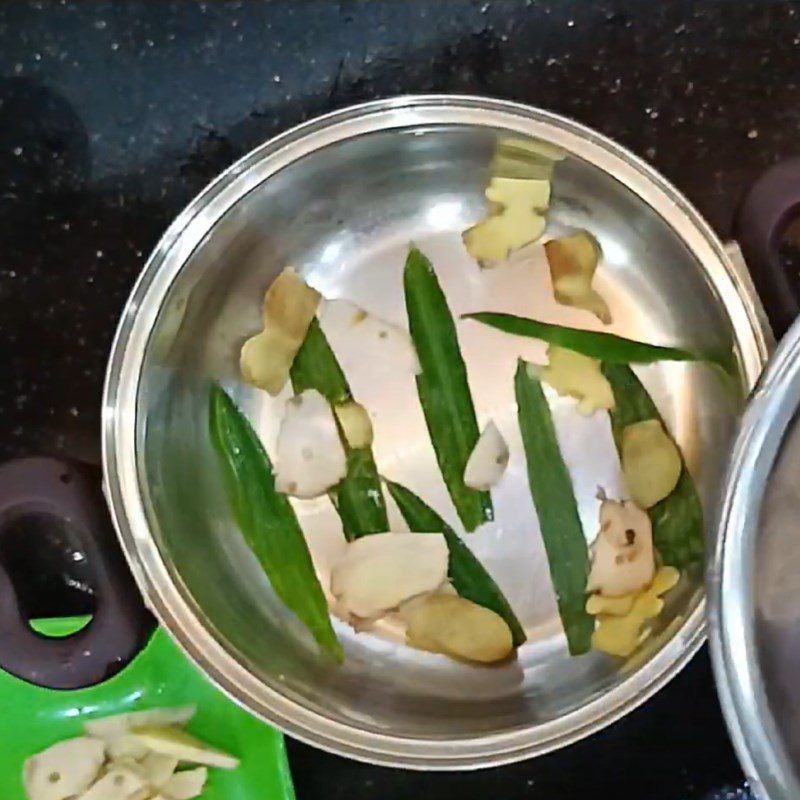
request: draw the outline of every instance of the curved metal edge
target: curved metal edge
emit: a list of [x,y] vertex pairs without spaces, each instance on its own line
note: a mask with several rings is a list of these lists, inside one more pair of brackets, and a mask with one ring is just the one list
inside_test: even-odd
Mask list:
[[763,674],[756,658],[754,580],[755,542],[759,524],[761,505],[768,478],[800,399],[800,375],[795,367],[800,355],[800,321],[796,321],[784,338],[751,399],[742,421],[725,481],[725,491],[718,519],[716,545],[708,582],[710,616],[714,623],[710,628],[710,649],[720,702],[734,747],[751,786],[757,795],[774,800],[800,797],[800,782],[782,745],[776,722],[771,712],[764,685]]
[[496,766],[551,751],[613,723],[649,698],[688,662],[704,641],[704,601],[700,602],[677,634],[650,661],[647,669],[634,672],[608,693],[567,716],[538,726],[535,739],[529,729],[459,741],[412,740],[368,732],[326,719],[261,683],[200,623],[190,600],[177,589],[150,535],[136,464],[136,401],[140,367],[160,304],[180,267],[201,241],[211,223],[270,175],[309,151],[361,133],[426,124],[468,124],[501,129],[556,142],[570,153],[606,170],[657,211],[704,265],[737,334],[743,372],[748,390],[754,383],[767,357],[767,338],[752,310],[753,303],[715,234],[689,202],[649,165],[602,135],[558,115],[516,103],[469,96],[433,95],[374,101],[323,116],[292,129],[257,148],[219,176],[176,218],[156,247],[132,291],[113,342],[103,394],[103,461],[107,495],[118,534],[145,600],[182,649],[230,699],[294,737],[335,753],[376,764],[419,769],[458,769]]

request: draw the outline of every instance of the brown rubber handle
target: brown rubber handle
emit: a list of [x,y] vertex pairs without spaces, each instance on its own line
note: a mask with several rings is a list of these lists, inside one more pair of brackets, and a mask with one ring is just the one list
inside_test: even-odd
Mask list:
[[800,314],[800,281],[793,283],[782,262],[779,251],[782,238],[788,225],[800,208],[800,157],[781,162],[766,171],[751,187],[740,206],[735,222],[734,233],[777,336],[781,336]]
[[154,626],[154,620],[146,609],[122,555],[111,524],[96,471],[84,465],[47,458],[26,458],[0,465],[0,540],[7,535],[14,521],[28,514],[52,516],[69,527],[95,574],[96,607],[91,622],[81,630],[65,638],[49,638],[32,631],[22,610],[10,576],[0,560],[0,668],[30,683],[53,689],[77,689],[97,684],[120,670],[141,650]]

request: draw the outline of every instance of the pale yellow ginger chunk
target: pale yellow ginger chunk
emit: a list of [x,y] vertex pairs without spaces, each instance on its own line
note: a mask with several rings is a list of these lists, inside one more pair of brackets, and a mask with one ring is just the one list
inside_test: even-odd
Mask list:
[[607,597],[600,594],[592,594],[588,599],[586,605],[586,612],[593,616],[606,615],[619,617],[627,615],[632,609],[636,598],[636,594],[631,594],[618,597]]
[[[629,500],[622,502],[604,499],[599,512],[600,530],[591,548],[592,563],[587,585],[587,592],[597,592],[604,597],[619,598],[631,595],[648,587],[653,581],[655,569],[655,560],[652,537],[652,525],[648,514]],[[628,612],[621,609],[620,615]]]
[[550,345],[547,351],[549,363],[537,370],[539,378],[547,383],[562,396],[569,396],[578,400],[578,411],[586,416],[599,409],[614,409],[614,396],[611,386],[601,370],[600,361],[562,347]]
[[493,663],[507,658],[513,650],[512,633],[506,622],[496,613],[459,596],[450,594],[434,594],[409,605],[404,611],[407,627],[407,643],[412,647],[446,655],[456,659],[481,663]]
[[372,422],[366,409],[360,404],[354,401],[349,402],[334,406],[334,412],[338,421],[345,439],[349,447],[355,449],[365,448],[372,445],[374,437]]
[[448,549],[444,536],[439,533],[426,534],[385,532],[378,535],[365,536],[348,543],[339,561],[334,565],[331,575],[331,592],[336,599],[336,611],[346,619],[373,620],[400,606],[413,598],[436,591],[446,579],[448,564]]
[[555,162],[565,159],[566,153],[552,145],[538,140],[515,137],[502,137],[498,140],[490,166],[490,174],[495,177],[507,177],[511,178],[551,180]]
[[[652,633],[652,628],[645,628],[646,622],[658,616],[664,608],[664,602],[660,597],[676,585],[680,577],[678,570],[672,567],[662,567],[657,571],[650,587],[634,596],[631,608],[626,614],[620,616],[609,613],[599,615],[598,620],[599,624],[592,636],[592,645],[594,649],[623,658],[630,656],[648,637]],[[595,601],[591,607],[596,608],[599,601]],[[587,612],[590,605],[587,601]]]
[[290,268],[286,268],[272,283],[265,294],[262,312],[263,330],[245,342],[240,352],[240,367],[243,378],[246,382],[265,390],[272,395],[277,395],[286,383],[291,365],[305,337],[320,300],[320,294],[309,286]]
[[548,208],[550,199],[550,180],[532,180],[504,177],[492,177],[484,195],[491,202],[491,212],[489,216],[464,232],[463,240],[469,253],[484,267],[505,259],[509,253],[539,239],[545,228],[544,211]]
[[600,294],[593,288],[592,283],[602,252],[596,238],[584,230],[572,235],[550,240],[544,244],[550,270],[555,299],[560,304],[583,309],[592,313],[604,323],[609,324],[612,318],[607,304]]
[[670,494],[678,482],[683,466],[678,448],[659,420],[652,419],[627,425],[622,432],[621,455],[622,470],[626,486],[636,504],[642,508],[649,508]]

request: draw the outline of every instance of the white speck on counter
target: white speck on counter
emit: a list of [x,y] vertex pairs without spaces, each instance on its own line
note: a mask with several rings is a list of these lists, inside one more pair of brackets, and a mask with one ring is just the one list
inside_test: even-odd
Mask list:
[[759,133],[757,129],[752,129],[748,131],[747,136],[750,139],[755,139],[758,137]]

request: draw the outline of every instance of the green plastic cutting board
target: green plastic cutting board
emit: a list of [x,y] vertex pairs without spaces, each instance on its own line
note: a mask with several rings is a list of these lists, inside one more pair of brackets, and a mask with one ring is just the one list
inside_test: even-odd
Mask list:
[[[22,764],[26,758],[61,740],[81,735],[83,720],[156,707],[195,704],[198,711],[186,729],[195,736],[240,758],[242,764],[234,771],[210,769],[204,800],[294,800],[294,793],[282,735],[245,712],[209,683],[178,649],[160,627],[139,655],[117,675],[97,686],[77,691],[56,691],[33,686],[0,671],[0,800],[26,800],[21,780]],[[33,627],[49,636],[65,635],[82,626],[75,619],[38,621]]]

